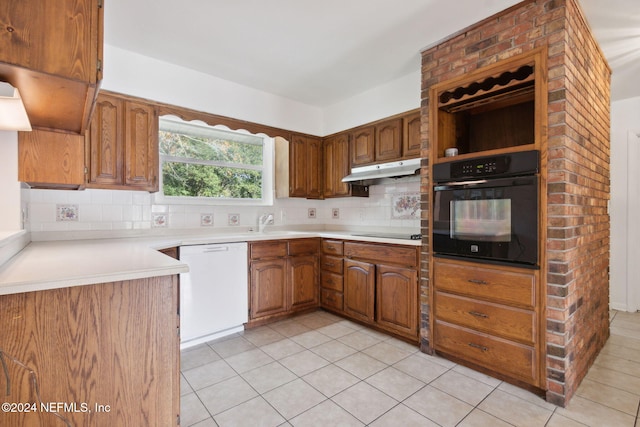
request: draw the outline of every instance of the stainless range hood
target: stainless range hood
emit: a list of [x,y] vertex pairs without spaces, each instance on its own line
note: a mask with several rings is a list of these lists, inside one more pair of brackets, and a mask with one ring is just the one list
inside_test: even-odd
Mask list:
[[414,159],[411,159],[385,163],[364,166],[362,167],[352,168],[351,174],[343,178],[342,182],[366,181],[384,178],[394,178],[414,175],[419,172],[421,160],[419,157]]

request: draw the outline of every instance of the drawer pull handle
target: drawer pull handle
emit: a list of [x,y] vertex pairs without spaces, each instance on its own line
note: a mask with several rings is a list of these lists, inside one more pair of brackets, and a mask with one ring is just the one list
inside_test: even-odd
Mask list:
[[477,279],[468,279],[468,282],[480,285],[487,285],[488,283],[486,281]]
[[484,346],[478,344],[472,343],[468,343],[469,346],[480,350],[484,352],[488,351],[488,348]]
[[486,314],[474,311],[469,311],[468,314],[478,317],[486,319],[490,317]]
[[336,265],[333,263],[325,262],[325,264],[324,265],[328,267],[333,267]]

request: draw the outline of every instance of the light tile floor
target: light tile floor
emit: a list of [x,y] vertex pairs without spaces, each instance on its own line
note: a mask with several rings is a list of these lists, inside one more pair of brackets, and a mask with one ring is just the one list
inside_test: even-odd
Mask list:
[[559,408],[528,392],[443,359],[420,353],[416,347],[323,311],[317,311],[184,350],[181,355],[181,426],[364,426],[532,426],[560,427],[587,426],[640,427],[638,419],[640,402],[640,313],[612,312],[611,337],[566,409]]

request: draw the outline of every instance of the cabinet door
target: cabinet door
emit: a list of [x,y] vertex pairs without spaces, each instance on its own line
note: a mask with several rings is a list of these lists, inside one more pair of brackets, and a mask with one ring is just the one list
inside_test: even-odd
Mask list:
[[351,139],[352,141],[352,150],[351,165],[356,166],[371,163],[375,160],[375,143],[374,145],[375,129],[373,125],[353,131]]
[[125,131],[124,135],[125,175],[125,185],[149,191],[158,191],[157,175],[158,167],[158,125],[154,108],[150,105],[128,101],[125,104]]
[[375,130],[375,157],[376,161],[388,161],[401,159],[402,153],[402,119],[394,119],[376,125]]
[[376,306],[377,322],[380,326],[416,338],[418,331],[418,287],[417,270],[384,265],[376,265],[376,289],[377,297]]
[[289,197],[307,197],[307,171],[309,167],[307,161],[306,138],[303,136],[293,134],[289,147]]
[[403,158],[413,158],[420,157],[421,153],[421,120],[420,111],[403,118]]
[[96,0],[58,0],[54,2],[42,1],[4,0],[0,10],[3,34],[0,38],[0,62],[17,65],[25,68],[80,81],[95,83],[98,77],[98,68],[97,63],[102,50],[98,45],[102,45],[101,10]]
[[368,322],[374,322],[375,286],[375,266],[369,263],[356,261],[350,259],[344,261],[344,310],[346,314],[356,319]]
[[29,183],[30,185],[63,188],[76,188],[85,184],[85,140],[83,136],[74,134],[33,130],[29,132],[18,132],[18,181]]
[[123,185],[123,178],[122,141],[123,123],[122,113],[124,101],[117,97],[101,94],[98,98],[91,124],[89,136],[90,142],[89,183],[99,185]]
[[323,160],[324,166],[324,197],[328,198],[333,197],[342,197],[350,195],[350,187],[348,183],[343,183],[341,179],[349,174],[349,138],[348,134],[339,134],[324,140],[324,156]]
[[318,138],[307,137],[306,164],[304,167],[307,169],[306,197],[310,199],[321,199],[323,194],[322,188],[323,180],[323,159],[322,140]]
[[251,262],[251,311],[250,315],[251,319],[255,319],[266,316],[282,313],[288,310],[287,304],[286,263],[286,259],[280,258],[271,260],[259,260]]
[[288,276],[291,293],[291,302],[290,306],[291,310],[296,310],[317,305],[319,289],[318,282],[318,260],[317,256],[303,256],[291,257],[288,261],[289,276]]

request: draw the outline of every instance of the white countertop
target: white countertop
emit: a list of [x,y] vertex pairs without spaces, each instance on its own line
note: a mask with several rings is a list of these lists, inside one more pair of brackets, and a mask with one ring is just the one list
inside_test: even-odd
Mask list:
[[0,266],[0,295],[126,280],[177,274],[189,271],[187,265],[156,251],[160,249],[178,246],[230,242],[317,237],[345,239],[420,246],[420,241],[358,236],[345,231],[273,231],[264,233],[251,232],[243,233],[213,233],[209,235],[184,235],[106,239],[67,240],[32,242],[5,263]]

